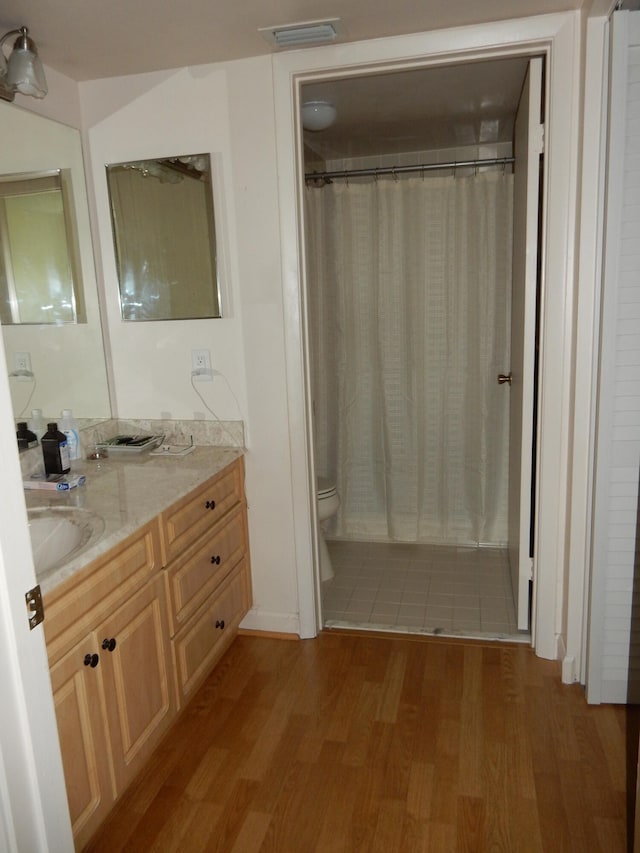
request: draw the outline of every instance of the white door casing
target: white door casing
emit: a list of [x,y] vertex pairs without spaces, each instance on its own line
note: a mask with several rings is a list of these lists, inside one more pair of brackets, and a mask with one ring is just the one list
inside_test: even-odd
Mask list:
[[533,564],[530,548],[532,513],[532,497],[534,421],[534,390],[537,273],[538,265],[538,217],[540,162],[543,142],[543,128],[541,124],[542,58],[536,57],[530,61],[516,117],[514,145],[514,194],[513,259],[511,313],[511,382],[509,386],[510,401],[509,458],[509,535],[508,550],[518,629],[529,629],[529,595]]
[[314,637],[319,628],[316,606],[312,513],[313,489],[310,432],[311,411],[306,389],[308,375],[305,336],[303,209],[303,161],[298,105],[301,84],[330,77],[371,73],[500,56],[541,55],[546,56],[546,124],[548,129],[543,182],[544,205],[542,223],[543,239],[540,354],[539,430],[536,565],[537,606],[534,613],[536,653],[545,658],[558,659],[562,646],[564,580],[569,465],[568,446],[571,412],[571,347],[576,211],[577,154],[579,107],[580,14],[569,12],[392,38],[283,53],[273,56],[283,281],[288,408],[292,466],[292,496],[301,637]]

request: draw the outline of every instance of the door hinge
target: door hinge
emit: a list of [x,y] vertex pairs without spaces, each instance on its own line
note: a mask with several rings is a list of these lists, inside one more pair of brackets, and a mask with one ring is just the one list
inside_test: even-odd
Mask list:
[[536,128],[536,134],[535,145],[537,153],[540,155],[544,153],[545,145],[545,124],[539,124]]
[[533,580],[534,576],[534,563],[533,558],[530,558],[529,563],[529,580]]
[[29,618],[29,624],[31,630],[44,621],[44,608],[40,586],[37,585],[27,592],[25,596]]

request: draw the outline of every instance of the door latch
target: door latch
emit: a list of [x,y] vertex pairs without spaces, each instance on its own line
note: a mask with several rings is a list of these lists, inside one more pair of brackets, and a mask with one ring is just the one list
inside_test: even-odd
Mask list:
[[44,621],[44,609],[40,585],[35,586],[25,594],[25,598],[29,615],[29,624],[31,630]]

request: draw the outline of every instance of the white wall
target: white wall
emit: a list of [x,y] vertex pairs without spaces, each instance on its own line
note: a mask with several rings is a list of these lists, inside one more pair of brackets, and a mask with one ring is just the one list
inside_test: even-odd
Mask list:
[[[296,573],[293,545],[288,421],[286,408],[280,248],[271,57],[260,58],[80,84],[82,114],[94,191],[96,248],[111,358],[113,415],[125,418],[211,418],[190,385],[191,348],[210,349],[214,368],[225,376],[196,386],[220,419],[245,419],[248,454],[246,459],[250,538],[255,604],[244,625],[274,631],[298,632]],[[222,264],[223,319],[213,320],[130,323],[121,321],[104,164],[128,160],[208,151],[213,158],[217,233]]]

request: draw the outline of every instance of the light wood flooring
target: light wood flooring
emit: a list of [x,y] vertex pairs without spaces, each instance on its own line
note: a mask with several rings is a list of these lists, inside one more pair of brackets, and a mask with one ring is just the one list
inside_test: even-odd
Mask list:
[[233,853],[288,853],[380,851],[387,853],[470,851],[614,853],[626,850],[627,766],[635,772],[633,754],[627,750],[627,731],[636,720],[625,706],[587,706],[580,686],[562,686],[558,663],[540,660],[524,645],[324,631],[317,640],[291,641],[240,635],[178,722],[144,774],[135,782],[88,848],[93,853],[123,851],[217,851]]

